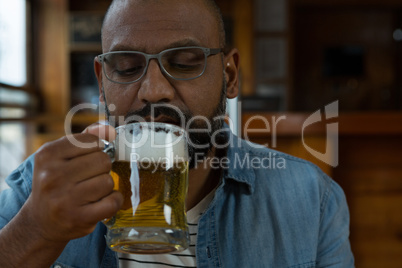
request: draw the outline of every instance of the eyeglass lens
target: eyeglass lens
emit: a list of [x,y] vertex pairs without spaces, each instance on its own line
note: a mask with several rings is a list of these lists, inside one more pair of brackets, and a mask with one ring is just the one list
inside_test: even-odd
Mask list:
[[[185,48],[181,49],[168,50],[161,53],[160,58],[160,63],[165,72],[174,78],[179,79],[191,79],[200,76],[204,70],[206,59],[204,52],[201,48]],[[147,65],[147,60],[145,55],[137,52],[122,52],[118,53],[112,53],[105,55],[103,62],[104,63],[105,73],[108,78],[113,81],[123,83],[128,83],[133,82],[141,78],[141,76],[145,73]]]

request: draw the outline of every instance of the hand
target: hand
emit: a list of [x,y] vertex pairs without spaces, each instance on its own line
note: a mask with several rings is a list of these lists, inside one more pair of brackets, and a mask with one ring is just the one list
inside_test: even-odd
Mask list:
[[30,219],[32,224],[44,239],[55,242],[64,242],[90,234],[95,228],[97,223],[105,218],[112,217],[119,209],[123,202],[123,197],[119,191],[113,191],[114,184],[112,178],[109,174],[111,167],[111,160],[102,150],[103,144],[99,139],[113,140],[115,136],[115,129],[109,126],[93,125],[88,128],[82,133],[65,137],[45,145],[36,153],[33,180],[32,193],[28,200],[25,208],[29,207]]

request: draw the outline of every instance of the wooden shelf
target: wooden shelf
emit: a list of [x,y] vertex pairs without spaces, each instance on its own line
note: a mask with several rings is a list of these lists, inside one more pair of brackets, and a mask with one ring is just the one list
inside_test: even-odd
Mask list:
[[[317,135],[326,135],[326,124],[330,122],[339,122],[339,135],[361,135],[365,136],[374,135],[402,135],[402,112],[357,112],[355,113],[341,113],[338,117],[326,122],[324,121],[318,122],[305,128],[304,134]],[[262,129],[266,128],[263,118],[268,122],[270,127],[274,126],[274,120],[277,120],[276,127],[276,132],[278,135],[289,136],[296,136],[301,135],[303,124],[312,113],[244,113],[242,116],[242,123],[243,129],[247,122],[249,122],[248,127],[252,129]],[[257,136],[266,135],[266,133],[253,133]],[[282,116],[286,116],[283,120],[277,121]]]
[[344,7],[355,7],[360,9],[363,7],[384,7],[384,6],[392,8],[397,7],[402,7],[402,2],[399,0],[330,0],[326,1],[316,0],[293,0],[295,5],[312,6],[324,6],[332,8],[341,6]]

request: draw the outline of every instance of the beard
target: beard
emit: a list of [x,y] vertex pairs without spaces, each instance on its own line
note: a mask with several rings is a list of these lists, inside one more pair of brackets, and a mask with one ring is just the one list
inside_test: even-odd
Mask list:
[[[209,154],[214,145],[220,144],[226,142],[222,131],[226,109],[226,82],[224,79],[223,82],[219,102],[210,117],[194,116],[189,109],[179,109],[178,107],[165,103],[147,103],[142,109],[131,111],[125,115],[124,124],[139,122],[146,122],[145,118],[151,118],[155,119],[162,116],[169,123],[180,126],[186,130],[188,134],[189,167],[194,168],[199,158],[203,159]],[[108,121],[112,126],[116,127],[120,125],[110,113],[107,104],[106,99],[104,99],[105,105],[105,111]],[[103,87],[102,85],[103,96],[105,96]]]

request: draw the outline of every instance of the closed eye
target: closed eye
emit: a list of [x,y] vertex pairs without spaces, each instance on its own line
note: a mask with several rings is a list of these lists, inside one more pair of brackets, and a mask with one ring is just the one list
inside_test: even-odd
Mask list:
[[118,75],[123,76],[130,76],[135,75],[142,72],[143,68],[143,66],[138,66],[136,67],[135,67],[127,69],[122,70],[116,69],[115,71]]
[[173,68],[177,70],[184,71],[192,71],[200,68],[201,64],[188,64],[174,63],[170,63],[170,68]]

